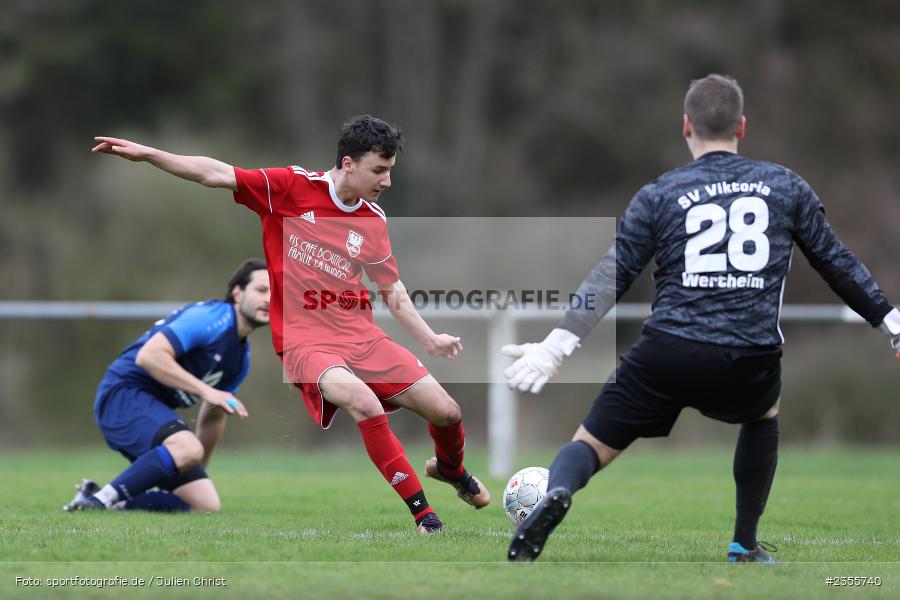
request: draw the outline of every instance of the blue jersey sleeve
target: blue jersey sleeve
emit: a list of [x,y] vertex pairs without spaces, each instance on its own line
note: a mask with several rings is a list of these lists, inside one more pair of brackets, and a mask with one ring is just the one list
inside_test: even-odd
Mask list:
[[226,331],[232,326],[233,312],[228,304],[222,303],[207,304],[201,303],[188,307],[160,330],[173,346],[177,357],[193,349],[213,343]]
[[249,346],[245,353],[244,358],[240,372],[235,376],[234,380],[227,385],[224,390],[233,394],[236,394],[240,386],[248,374],[250,366],[250,361],[251,359]]

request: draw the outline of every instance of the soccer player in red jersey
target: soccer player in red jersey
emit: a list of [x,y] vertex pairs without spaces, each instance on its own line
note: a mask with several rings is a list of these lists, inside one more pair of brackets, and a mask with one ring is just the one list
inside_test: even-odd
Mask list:
[[99,137],[93,151],[148,163],[173,175],[210,187],[232,189],[235,201],[260,215],[266,257],[272,288],[270,309],[273,345],[293,383],[300,389],[309,413],[323,429],[329,427],[337,409],[343,409],[355,419],[370,459],[409,508],[421,533],[439,532],[443,525],[427,502],[419,480],[400,443],[389,427],[385,412],[405,407],[426,418],[437,455],[426,462],[425,474],[454,486],[460,498],[479,509],[490,503],[489,491],[463,467],[465,437],[459,406],[409,351],[395,343],[373,322],[368,294],[360,282],[363,273],[376,285],[394,318],[418,340],[430,355],[453,359],[463,350],[459,337],[435,333],[417,312],[399,278],[397,264],[391,250],[385,213],[376,203],[381,193],[391,186],[391,172],[402,144],[401,132],[383,120],[365,115],[352,118],[341,129],[335,166],[327,172],[316,172],[297,167],[245,170],[208,157],[177,155],[117,138]]

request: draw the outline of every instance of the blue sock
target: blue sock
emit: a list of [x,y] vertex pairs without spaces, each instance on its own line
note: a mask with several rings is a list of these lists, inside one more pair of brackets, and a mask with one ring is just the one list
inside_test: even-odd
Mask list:
[[126,501],[124,505],[124,510],[144,510],[154,512],[186,512],[190,511],[190,505],[174,493],[163,491],[146,491]]
[[600,468],[599,460],[595,451],[590,445],[582,441],[572,441],[561,448],[550,467],[548,490],[560,487],[567,489],[570,493],[574,493],[586,485],[589,480]]
[[124,471],[109,484],[117,491],[120,500],[129,500],[147,490],[156,486],[164,484],[178,473],[173,459],[166,447],[161,445],[154,448],[137,458],[128,469]]

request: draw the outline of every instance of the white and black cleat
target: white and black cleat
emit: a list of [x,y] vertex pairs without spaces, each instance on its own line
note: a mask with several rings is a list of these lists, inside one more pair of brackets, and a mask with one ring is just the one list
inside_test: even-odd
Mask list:
[[83,479],[81,483],[75,485],[76,493],[72,501],[63,507],[64,511],[69,512],[79,510],[98,508],[106,508],[97,500],[92,498],[94,494],[100,490],[100,486],[93,480],[89,479]]
[[563,519],[570,507],[572,499],[569,490],[560,487],[550,490],[527,518],[516,529],[508,551],[508,560],[525,562],[535,560],[540,554],[549,536]]

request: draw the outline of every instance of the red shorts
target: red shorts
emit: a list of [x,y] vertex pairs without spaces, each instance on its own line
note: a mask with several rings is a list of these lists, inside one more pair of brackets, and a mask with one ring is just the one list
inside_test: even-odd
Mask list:
[[412,353],[386,336],[372,341],[361,343],[320,343],[293,348],[285,351],[280,357],[292,384],[300,390],[309,414],[324,429],[329,428],[338,408],[323,398],[319,382],[325,371],[333,367],[344,367],[366,384],[380,400],[386,412],[397,411],[399,407],[386,401],[406,391],[430,373]]

